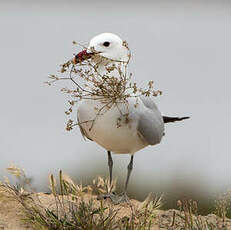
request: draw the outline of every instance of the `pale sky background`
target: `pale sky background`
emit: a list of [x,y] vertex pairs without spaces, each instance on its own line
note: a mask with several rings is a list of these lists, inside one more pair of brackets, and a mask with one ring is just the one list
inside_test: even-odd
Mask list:
[[[227,1],[159,1],[126,4],[119,2],[115,3],[101,2],[84,4],[77,1],[37,1],[0,1],[0,59],[1,63],[0,74],[1,79],[0,90],[1,117],[0,122],[0,175],[6,175],[5,168],[13,163],[25,169],[28,175],[33,176],[35,185],[42,183],[45,188],[48,173],[56,173],[61,169],[84,182],[86,175],[94,178],[99,173],[107,172],[107,158],[105,150],[90,141],[85,142],[76,128],[73,132],[65,132],[66,117],[64,113],[67,98],[60,92],[58,87],[48,87],[43,84],[49,74],[56,73],[58,65],[67,60],[79,51],[72,44],[72,39],[86,44],[92,37],[102,32],[113,32],[128,42],[133,54],[130,68],[135,80],[141,86],[150,80],[154,80],[157,89],[163,90],[163,96],[156,98],[156,102],[164,115],[191,116],[190,120],[181,123],[169,124],[166,128],[166,135],[160,145],[146,148],[136,154],[134,160],[134,169],[130,183],[138,188],[145,186],[152,188],[156,186],[163,190],[169,183],[184,181],[202,184],[205,190],[215,192],[231,188],[231,156],[230,151],[231,133],[230,119],[231,113],[230,93],[231,75],[231,3]],[[129,161],[129,155],[114,155],[116,174],[124,182],[126,174],[126,168]]]

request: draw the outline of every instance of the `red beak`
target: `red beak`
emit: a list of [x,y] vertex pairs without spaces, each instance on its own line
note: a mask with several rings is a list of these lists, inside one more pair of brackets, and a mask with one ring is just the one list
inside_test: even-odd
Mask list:
[[84,50],[80,52],[76,55],[75,56],[73,60],[73,63],[76,64],[80,63],[85,60],[90,59],[93,54],[94,53],[88,53],[87,50]]

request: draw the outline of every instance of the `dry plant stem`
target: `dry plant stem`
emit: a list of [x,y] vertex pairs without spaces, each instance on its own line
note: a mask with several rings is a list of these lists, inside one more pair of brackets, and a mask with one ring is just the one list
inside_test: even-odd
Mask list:
[[[106,107],[107,107],[111,104],[113,104],[113,102],[109,101],[109,102],[100,108],[97,113],[95,117],[92,122],[91,127],[90,126],[89,131],[91,131],[98,116],[100,115],[102,114],[100,114],[102,110]],[[107,108],[109,109],[112,107]]]
[[73,64],[70,71],[70,75],[69,75],[72,82],[80,89],[85,92],[89,93],[90,96],[91,94],[91,92],[84,89],[72,78],[72,74],[74,66]]
[[173,217],[172,222],[170,226],[171,227],[173,227],[175,223],[176,212],[174,210],[173,215]]
[[[60,80],[69,80],[75,85],[75,90],[64,88],[61,91],[68,94],[72,97],[76,98],[77,103],[81,99],[92,100],[99,100],[103,107],[97,109],[98,111],[96,115],[91,124],[90,130],[92,129],[98,116],[100,116],[105,113],[115,105],[119,111],[123,119],[119,123],[125,122],[126,125],[129,121],[128,117],[129,115],[128,103],[127,98],[137,98],[143,95],[146,96],[157,96],[162,92],[153,90],[153,81],[150,81],[146,90],[137,87],[136,83],[131,83],[131,75],[128,71],[128,64],[131,57],[131,53],[126,42],[124,42],[124,46],[129,50],[129,58],[128,62],[112,60],[103,57],[94,50],[91,50],[91,55],[87,61],[82,59],[77,62],[69,61],[61,65],[60,74],[64,75],[69,74],[69,76],[58,77],[54,75],[50,75],[51,81],[46,83],[50,84]],[[99,71],[99,64],[92,61],[95,57],[102,61],[105,65],[106,73],[102,74]],[[67,123],[66,130],[70,131],[73,127],[82,124],[73,121],[69,119]],[[127,113],[123,114],[120,110],[118,104],[123,103],[127,108]],[[66,113],[69,117],[73,110],[74,105],[71,105],[71,108]],[[83,87],[78,80],[83,81]],[[118,128],[123,124],[117,124]],[[135,106],[139,106],[137,102]],[[78,44],[75,41],[74,44]],[[75,116],[75,120],[77,120]]]
[[64,202],[64,194],[65,196],[64,189],[63,178],[62,174],[62,170],[60,170],[59,173],[59,179],[60,187],[60,191],[62,202],[61,201],[63,213],[64,215],[66,212]]

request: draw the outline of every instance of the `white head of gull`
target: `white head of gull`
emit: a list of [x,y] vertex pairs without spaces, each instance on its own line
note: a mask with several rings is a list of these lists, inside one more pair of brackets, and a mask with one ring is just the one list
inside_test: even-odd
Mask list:
[[96,53],[99,53],[99,55],[108,59],[112,61],[114,60],[115,61],[127,62],[128,60],[128,50],[123,41],[120,37],[114,34],[110,33],[102,33],[92,38],[89,44],[88,50],[91,52],[92,49],[96,51]]

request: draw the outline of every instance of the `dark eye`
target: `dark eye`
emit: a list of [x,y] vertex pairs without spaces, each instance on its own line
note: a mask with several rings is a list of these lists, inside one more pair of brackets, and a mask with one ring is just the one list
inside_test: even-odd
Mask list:
[[110,43],[111,42],[106,41],[102,44],[106,47],[109,47]]

